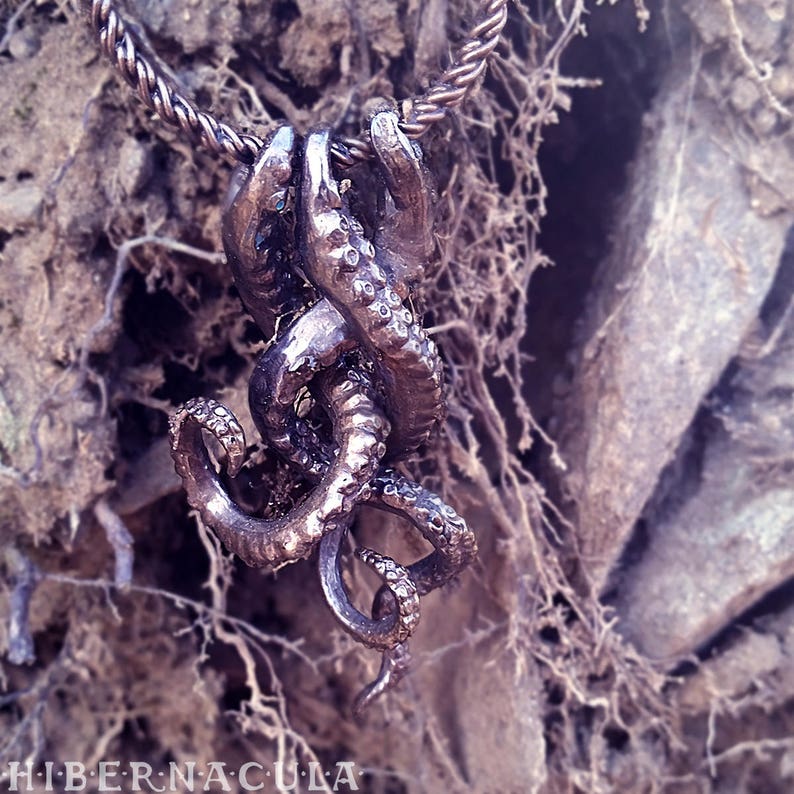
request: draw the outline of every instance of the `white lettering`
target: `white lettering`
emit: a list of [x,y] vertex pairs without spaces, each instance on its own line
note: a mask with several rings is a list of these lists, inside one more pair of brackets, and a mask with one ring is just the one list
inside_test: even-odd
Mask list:
[[165,787],[159,788],[151,781],[152,769],[151,765],[146,762],[136,761],[129,761],[132,776],[131,787],[131,791],[142,791],[141,781],[146,781],[149,791],[163,792],[167,789]]
[[[319,762],[313,761],[309,763],[309,784],[308,791],[326,791],[327,788],[323,779],[323,774],[321,766]],[[318,774],[319,776],[319,784],[317,778]]]
[[[345,762],[337,762],[337,776],[334,782],[333,789],[335,791],[339,790],[338,786],[341,781],[349,785],[350,790],[359,790],[359,789],[353,768],[356,763],[349,761]],[[341,778],[344,770],[345,777]]]
[[293,780],[291,785],[287,787],[284,781],[284,762],[279,761],[274,763],[275,773],[275,783],[277,790],[281,792],[286,791],[291,791],[297,789],[298,777],[298,773],[297,764],[293,764]]
[[33,791],[32,769],[32,765],[29,761],[25,765],[25,771],[20,771],[22,764],[18,761],[12,761],[8,763],[9,769],[9,791],[18,791],[22,790],[18,786],[19,777],[25,777],[27,785],[24,790]]
[[119,761],[100,761],[98,765],[99,775],[98,785],[101,792],[116,791],[121,791],[121,787],[116,785],[110,785],[108,781],[109,777],[117,777],[119,773],[117,768],[121,765]]
[[185,768],[186,776],[176,763],[172,761],[169,764],[169,773],[170,791],[183,791],[194,792],[194,776],[196,761],[191,761],[185,762]]
[[250,768],[255,768],[263,772],[263,767],[259,764],[255,762],[247,762],[240,767],[238,775],[241,787],[245,791],[258,791],[264,789],[264,783],[260,781],[257,785],[253,786],[249,783],[247,775]]
[[231,791],[229,784],[224,771],[225,763],[213,761],[209,763],[209,768],[203,789],[205,791],[209,790],[210,783],[218,782],[221,783],[221,791]]
[[87,781],[85,775],[85,766],[81,762],[73,761],[65,761],[64,766],[65,784],[64,791],[77,791],[85,789]]
[[44,765],[45,769],[45,791],[54,791],[53,782],[53,772],[54,762],[50,761],[46,761]]

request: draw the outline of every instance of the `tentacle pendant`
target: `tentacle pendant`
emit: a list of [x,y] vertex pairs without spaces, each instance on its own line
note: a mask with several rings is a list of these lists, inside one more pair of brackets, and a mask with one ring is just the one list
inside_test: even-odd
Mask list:
[[[244,463],[246,444],[240,424],[229,410],[212,399],[193,399],[176,412],[170,423],[172,454],[189,502],[230,550],[252,566],[275,566],[305,558],[319,545],[319,576],[326,600],[341,627],[362,644],[384,652],[380,673],[355,701],[357,713],[399,682],[409,668],[408,638],[419,622],[419,597],[445,584],[474,560],[477,542],[464,520],[438,497],[390,468],[388,461],[407,456],[426,440],[443,416],[442,367],[436,346],[426,333],[409,300],[426,276],[432,247],[431,196],[419,150],[401,133],[396,114],[385,110],[371,118],[369,132],[382,187],[378,222],[369,239],[333,175],[329,127],[310,131],[299,154],[296,133],[285,125],[271,134],[250,170],[242,174],[223,218],[223,239],[234,280],[245,306],[267,340],[273,336],[279,319],[282,327],[258,361],[249,383],[249,404],[255,424],[267,448],[287,462],[298,476],[312,485],[307,497],[285,514],[270,519],[249,515],[231,498],[204,442],[204,431],[215,437],[226,455],[225,476],[234,477]],[[344,585],[340,563],[345,539],[361,503],[402,516],[433,545],[433,553],[407,567],[371,549],[357,549],[357,556],[377,573],[382,582],[369,616],[356,609]],[[306,390],[331,424],[330,437],[322,437],[294,409],[299,397]]]

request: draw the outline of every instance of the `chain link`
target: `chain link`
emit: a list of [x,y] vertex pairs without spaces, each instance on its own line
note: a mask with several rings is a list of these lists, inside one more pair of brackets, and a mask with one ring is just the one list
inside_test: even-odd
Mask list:
[[[238,131],[197,107],[195,103],[176,89],[153,54],[144,54],[113,0],[84,0],[89,5],[90,21],[101,49],[146,106],[166,122],[178,128],[195,144],[216,155],[225,155],[244,163],[252,163],[264,142],[259,137]],[[455,53],[452,63],[424,94],[410,100],[407,116],[400,121],[400,127],[409,138],[416,139],[423,135],[431,126],[445,117],[448,110],[460,104],[472,86],[483,73],[488,59],[497,45],[507,18],[507,0],[481,0],[480,13],[465,42]],[[345,137],[333,141],[332,152],[337,163],[345,167],[372,157],[369,141],[360,137]]]

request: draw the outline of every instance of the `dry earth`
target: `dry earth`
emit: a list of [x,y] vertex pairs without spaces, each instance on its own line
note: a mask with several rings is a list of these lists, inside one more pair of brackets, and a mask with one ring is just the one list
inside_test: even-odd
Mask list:
[[[794,788],[794,300],[794,7],[785,0],[513,3],[503,43],[475,97],[422,141],[438,186],[438,275],[421,299],[447,365],[449,420],[410,468],[460,510],[478,533],[481,557],[456,585],[427,599],[414,645],[415,673],[358,723],[348,704],[378,662],[340,632],[323,604],[312,560],[269,574],[232,561],[189,512],[166,449],[167,416],[190,396],[217,396],[246,417],[246,379],[264,343],[244,314],[220,254],[219,219],[232,167],[198,151],[145,110],[101,57],[78,7],[63,0],[5,0],[0,6],[0,680],[0,775],[12,761],[145,761],[157,769],[194,762],[321,764],[354,761],[366,792],[543,792],[783,793]],[[257,131],[284,117],[303,131],[320,119],[354,133],[377,97],[410,96],[446,63],[449,38],[459,38],[475,4],[437,0],[127,0],[150,46],[164,57],[178,85],[230,122]],[[356,539],[406,559],[422,547],[381,516],[363,510],[356,523]],[[241,488],[256,508],[265,452],[257,448]],[[366,604],[374,584],[356,568],[349,582]]]

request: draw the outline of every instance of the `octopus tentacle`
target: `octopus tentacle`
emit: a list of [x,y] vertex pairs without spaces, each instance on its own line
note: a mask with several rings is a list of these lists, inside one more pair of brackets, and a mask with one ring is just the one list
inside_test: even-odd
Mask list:
[[[303,432],[287,430],[270,433],[270,426],[262,426],[262,395],[269,392],[271,402],[289,407],[291,411],[299,390],[325,362],[325,357],[317,354],[319,347],[310,332],[320,327],[311,315],[329,305],[322,300],[291,326],[273,348],[263,355],[251,380],[251,409],[263,438],[299,468],[307,479],[315,482],[321,479],[333,458],[332,450],[310,430]],[[329,542],[321,542],[319,561],[321,583],[331,610],[345,630],[364,644],[381,649],[391,647],[402,641],[414,630],[419,618],[416,588],[405,568],[369,549],[360,549],[356,552],[384,581],[383,589],[393,595],[390,612],[377,619],[368,618],[356,609],[348,597],[342,582],[339,557],[346,527],[340,527],[329,533]],[[362,371],[357,371],[356,378],[362,402],[366,402],[366,411],[376,411],[371,382]],[[317,380],[319,395],[328,403],[333,402],[333,395],[329,393],[327,376]],[[306,323],[306,334],[297,327]],[[332,358],[335,354],[332,349],[327,355]],[[331,330],[322,338],[328,340]]]
[[[393,513],[409,520],[434,547],[433,552],[395,574],[412,583],[417,612],[415,621],[409,611],[412,602],[401,599],[405,591],[389,586],[389,579],[378,591],[373,602],[372,617],[368,618],[358,611],[350,600],[341,577],[341,559],[346,529],[341,528],[325,535],[320,544],[319,566],[321,583],[330,609],[342,627],[363,644],[383,651],[381,668],[375,680],[362,691],[356,701],[354,712],[359,713],[378,696],[397,685],[407,672],[410,659],[405,642],[418,622],[418,597],[446,584],[475,559],[477,552],[476,537],[462,517],[437,495],[391,469],[381,469],[371,482],[371,487],[362,500],[373,507]],[[359,548],[356,553],[366,561],[376,552]],[[358,377],[363,384],[367,377],[359,371]]]
[[295,267],[294,219],[291,194],[294,190],[294,175],[292,164],[296,147],[296,137],[293,128],[285,125],[277,128],[268,139],[252,166],[237,173],[244,178],[233,187],[222,222],[222,238],[228,262],[237,288],[244,305],[266,339],[273,334],[277,317],[300,310],[311,299],[311,291],[299,276]]
[[377,573],[384,582],[381,589],[388,593],[390,610],[375,618],[367,617],[357,610],[349,599],[342,580],[339,551],[346,533],[346,527],[339,527],[324,537],[320,543],[319,562],[320,577],[323,591],[330,608],[344,629],[358,640],[369,647],[386,651],[405,641],[414,630],[419,621],[419,599],[416,586],[407,569],[390,558],[369,549],[356,549],[357,556]]
[[[372,487],[363,501],[372,507],[390,512],[411,522],[434,547],[434,551],[407,567],[407,573],[420,597],[446,584],[475,560],[477,553],[476,537],[465,521],[457,512],[434,493],[390,469],[382,469],[371,483]],[[385,616],[391,618],[391,597],[388,588],[382,588],[376,595],[372,613],[381,616],[364,625],[359,633],[348,617],[350,610],[354,610],[345,593],[339,572],[344,535],[343,530],[325,535],[321,543],[321,580],[327,597],[330,591],[329,605],[345,628],[365,645],[378,648],[388,643],[368,641],[370,634],[386,636]],[[357,550],[357,554],[370,554],[369,550]]]
[[[476,538],[462,517],[435,494],[390,469],[380,471],[373,481],[368,500],[370,505],[408,519],[434,547],[435,551],[407,567],[407,573],[416,588],[417,596],[422,596],[446,584],[475,559],[477,552]],[[395,601],[393,590],[384,586],[379,589],[373,602],[372,617],[364,623],[345,623],[349,609],[360,615],[350,603],[339,573],[343,531],[335,531],[325,536],[320,544],[321,582],[330,607],[345,629],[365,645],[383,649],[381,668],[376,679],[359,694],[354,705],[354,713],[359,714],[378,696],[395,687],[408,671],[410,658],[405,637],[392,647],[385,647],[372,641],[375,631],[389,622],[401,605]]]
[[[326,470],[333,455],[311,429],[299,430],[293,407],[300,389],[308,383],[325,360],[315,337],[319,334],[324,339],[344,339],[344,330],[326,324],[322,334],[311,313],[328,304],[323,300],[287,329],[277,344],[263,355],[250,382],[250,406],[257,426],[264,439],[301,470],[308,479],[316,481]],[[476,555],[476,540],[463,519],[436,495],[390,469],[381,469],[372,482],[372,489],[367,499],[372,505],[408,518],[435,548],[433,553],[411,566],[410,571],[422,595],[444,584],[472,561]],[[336,541],[329,539],[322,548],[326,556],[336,556],[342,541],[340,536]],[[337,611],[337,615],[344,626],[346,619]],[[359,381],[364,384],[365,374],[359,373]],[[365,631],[360,640],[367,644]],[[324,354],[333,358],[333,349]],[[263,410],[263,403],[270,411]]]
[[[384,188],[373,246],[352,214],[331,172],[328,129],[315,130],[306,139],[296,218],[290,210],[296,181],[294,131],[285,125],[274,132],[235,193],[223,221],[224,246],[243,303],[266,337],[272,336],[278,315],[297,315],[258,361],[249,386],[249,407],[261,437],[315,486],[287,515],[265,520],[246,514],[228,495],[204,443],[203,430],[213,434],[226,452],[226,473],[234,477],[244,461],[245,441],[241,427],[229,410],[213,400],[190,400],[171,420],[172,455],[191,504],[231,551],[253,566],[275,565],[303,558],[320,542],[320,579],[330,607],[344,628],[361,642],[384,652],[379,676],[357,697],[357,712],[404,677],[410,660],[406,641],[419,620],[419,598],[454,577],[476,555],[476,541],[463,520],[438,497],[390,469],[380,468],[384,456],[402,457],[422,444],[443,414],[441,362],[437,349],[406,302],[424,278],[433,242],[429,218],[431,201],[419,152],[399,130],[396,113],[385,112],[374,115],[369,129]],[[369,617],[356,610],[345,589],[340,568],[343,541],[358,504],[364,503],[406,517],[433,544],[433,552],[407,568],[368,548],[355,552],[382,580]],[[325,409],[333,429],[333,443],[319,437],[310,424],[296,415],[295,400],[306,386]],[[374,371],[382,399],[376,399],[370,369]]]
[[[172,454],[191,506],[199,511],[205,523],[213,529],[227,547],[249,565],[259,567],[294,561],[307,556],[323,535],[348,522],[356,505],[369,491],[369,484],[385,451],[385,441],[389,428],[388,422],[361,395],[361,389],[353,374],[341,370],[333,374],[328,386],[330,401],[327,407],[335,430],[335,441],[340,450],[316,488],[286,516],[271,519],[257,518],[246,513],[229,497],[213,465],[201,434],[205,429],[214,434],[225,448],[244,445],[241,428],[230,411],[214,400],[191,400],[173,416],[170,423]],[[236,456],[231,472],[239,467]]]
[[375,680],[361,690],[354,701],[353,712],[355,716],[359,716],[379,697],[396,686],[405,676],[409,672],[412,659],[409,650],[407,642],[403,642],[382,653],[380,670]]
[[[341,301],[351,298],[342,290],[336,294],[336,312],[329,304],[329,298],[323,298],[293,324],[259,360],[249,386],[249,404],[257,429],[281,455],[301,471],[316,477],[323,459],[320,442],[307,423],[295,415],[293,403],[298,390],[308,385],[316,372],[332,363],[343,348],[356,344],[355,327],[351,329],[338,309]],[[382,287],[393,286],[389,300],[406,312],[400,301],[423,276],[426,260],[432,247],[429,218],[430,206],[421,159],[397,125],[397,115],[387,111],[376,114],[371,121],[371,137],[379,162],[380,172],[394,207],[383,219],[376,235],[387,247],[383,251],[385,270],[365,257],[355,262],[355,278],[352,285],[355,299],[364,304],[377,298],[374,281]],[[393,402],[409,403],[419,418],[423,406],[411,397],[420,392],[425,398],[425,424],[433,424],[443,411],[440,389],[441,371],[435,346],[418,324],[412,321],[408,350],[421,349],[424,363],[416,373],[409,368],[399,371],[399,386],[409,394],[405,397],[395,381],[386,390]],[[325,174],[318,181],[332,192],[337,189],[331,177],[326,150],[321,146],[312,157],[315,169]],[[339,265],[338,260],[318,260],[314,266],[333,281]],[[350,215],[336,219],[358,235],[359,245],[371,249],[370,245],[361,239],[360,225]],[[438,389],[425,390],[428,366],[433,370],[432,378]],[[305,162],[310,160],[308,141]]]
[[[426,214],[426,207],[420,207],[419,215],[410,213],[410,192],[421,185],[421,166],[408,142],[396,137],[389,119],[379,129],[373,120],[373,133],[380,132],[379,148],[388,189],[397,198],[391,220],[404,219],[403,233],[416,241],[411,257],[410,245],[400,263],[392,256],[386,258],[395,273],[384,271],[370,255],[358,224],[347,215],[332,218],[327,236],[334,243],[343,243],[353,237],[362,256],[349,256],[341,268],[332,248],[323,261],[314,245],[317,261],[305,264],[308,276],[328,295],[289,327],[281,339],[261,357],[249,387],[249,404],[260,434],[310,479],[320,477],[330,457],[319,438],[296,418],[293,407],[299,390],[310,383],[316,372],[336,357],[334,346],[350,336],[350,326],[366,335],[356,335],[365,348],[367,339],[377,335],[379,324],[356,328],[349,316],[345,316],[344,289],[337,289],[346,272],[355,272],[355,280],[349,283],[362,306],[376,303],[379,289],[387,301],[402,306],[397,290],[407,293],[411,284],[421,276],[420,259],[429,243],[418,238],[422,228],[418,216]],[[378,479],[378,495],[369,501],[375,506],[407,516],[433,544],[436,551],[410,568],[410,577],[418,576],[424,593],[444,583],[472,559],[477,550],[473,535],[454,511],[430,493],[389,470]],[[399,680],[393,661],[406,655],[390,649],[401,647],[413,627],[400,611],[405,605],[386,586],[379,591],[371,618],[367,618],[353,606],[342,584],[340,565],[343,529],[325,535],[320,548],[321,581],[329,605],[342,626],[362,643],[387,651],[382,668],[363,703]],[[326,205],[337,205],[327,157],[327,140],[312,154],[312,137],[306,144],[305,166],[312,164],[319,175],[313,187]],[[425,384],[426,371],[418,373],[409,367],[400,370],[400,389],[410,391],[411,383]],[[396,393],[396,383],[386,384],[386,394]],[[317,269],[324,264],[324,280],[316,278]],[[322,332],[313,312],[323,315]],[[437,409],[441,390],[432,398]],[[418,323],[412,323],[413,329],[425,334]],[[332,300],[340,306],[336,311],[329,305]],[[385,346],[383,333],[376,341]],[[418,230],[410,233],[411,224]]]
[[322,299],[305,313],[292,322],[260,357],[249,381],[249,408],[255,424],[262,438],[284,459],[310,480],[317,480],[327,468],[332,458],[332,450],[316,434],[307,422],[296,415],[294,406],[300,390],[309,384],[318,373],[334,365],[343,353],[355,347],[358,342],[350,336],[345,320],[327,299]]
[[374,243],[381,264],[391,273],[394,289],[403,299],[407,298],[412,287],[424,281],[434,245],[431,220],[432,194],[420,154],[400,129],[397,113],[383,110],[372,118],[370,124],[370,140],[377,159],[378,169],[386,189],[381,199],[382,216],[374,237]]
[[477,550],[476,537],[463,518],[437,495],[391,469],[381,469],[373,481],[366,500],[374,505],[409,520],[434,547],[434,551],[407,568],[420,596],[442,586],[457,575],[476,558]]
[[309,134],[305,144],[299,208],[299,223],[303,231],[301,253],[306,276],[336,307],[363,348],[369,355],[385,391],[388,415],[393,427],[389,442],[389,455],[404,456],[423,443],[442,415],[442,369],[436,346],[390,283],[386,270],[378,263],[374,246],[364,238],[360,225],[352,218],[331,171],[329,152],[330,134],[329,129],[320,129]]
[[[436,551],[409,567],[408,574],[416,583],[421,595],[448,582],[476,556],[476,540],[461,517],[434,494],[391,470],[381,470],[372,482],[373,489],[367,499],[371,505],[408,518],[435,547]],[[327,535],[320,545],[320,564],[321,580],[329,605],[342,626],[364,644],[381,649],[392,646],[411,633],[416,621],[396,623],[397,615],[389,610],[381,619],[365,618],[352,604],[344,589],[339,568],[339,560],[344,532],[340,529]],[[282,356],[269,367],[266,353],[257,368],[259,375],[251,380],[251,385],[278,395],[280,404],[292,408],[299,389],[309,381],[314,373],[309,366],[298,366],[309,349],[317,351],[311,337],[288,328],[284,335],[307,344],[309,348],[300,348],[301,355]],[[272,443],[276,442],[280,451],[302,468],[307,478],[315,480],[323,474],[332,456],[327,448],[320,453],[307,451],[307,435],[295,434],[270,435],[269,428],[259,425],[263,437]],[[295,324],[300,324],[305,317],[309,329],[318,327],[309,317],[319,303]],[[256,418],[260,403],[254,395],[251,400],[252,412]],[[284,345],[284,350],[295,350],[294,341]],[[320,439],[313,435],[310,443],[321,445]],[[359,374],[360,383],[364,381],[364,374]],[[311,358],[311,363],[318,363],[318,358]],[[285,365],[286,359],[291,362],[289,369]],[[311,467],[305,464],[311,458]],[[283,377],[289,371],[290,378]]]

